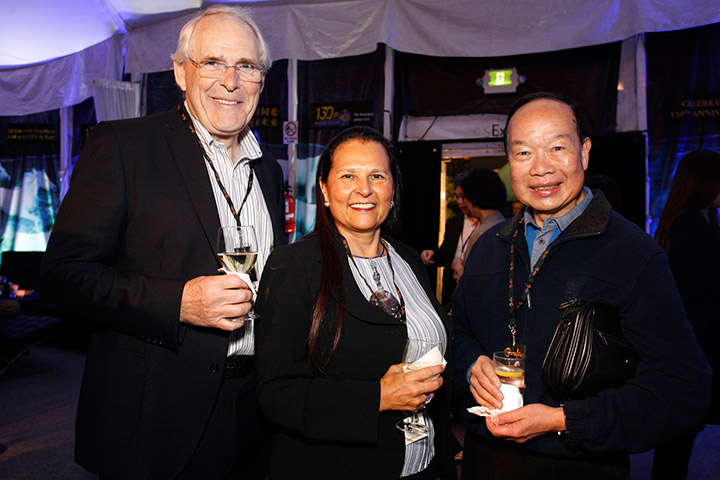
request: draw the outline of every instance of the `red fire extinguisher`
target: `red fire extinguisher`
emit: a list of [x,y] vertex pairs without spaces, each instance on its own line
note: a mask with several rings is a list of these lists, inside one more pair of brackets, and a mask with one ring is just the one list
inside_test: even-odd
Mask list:
[[295,233],[295,201],[293,196],[289,193],[285,193],[284,197],[285,203],[285,233]]

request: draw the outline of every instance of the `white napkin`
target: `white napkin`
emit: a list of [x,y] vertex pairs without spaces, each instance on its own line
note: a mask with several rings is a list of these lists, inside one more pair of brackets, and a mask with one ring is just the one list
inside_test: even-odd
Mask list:
[[253,303],[255,302],[257,295],[256,287],[247,273],[233,272],[224,267],[219,269],[227,274],[232,274],[237,276],[246,283],[248,287],[252,293],[253,297],[252,299]]
[[420,358],[411,364],[414,368],[423,368],[432,366],[437,365],[441,365],[445,366],[447,363],[443,356],[438,347],[434,347],[433,349],[428,352]]
[[480,405],[467,408],[467,411],[473,414],[480,416],[487,417],[487,416],[492,417],[502,412],[498,409],[491,409],[485,406],[478,406]]
[[498,414],[510,411],[522,407],[524,402],[523,395],[517,387],[511,385],[501,384],[501,391],[504,397],[503,402],[503,407],[500,409],[494,409],[484,406],[474,406],[466,409],[467,411],[478,416],[487,416],[492,417]]

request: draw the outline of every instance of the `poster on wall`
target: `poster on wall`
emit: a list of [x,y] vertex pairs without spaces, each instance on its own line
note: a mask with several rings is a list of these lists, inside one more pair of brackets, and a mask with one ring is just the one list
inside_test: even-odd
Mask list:
[[312,104],[310,111],[309,126],[313,129],[341,129],[353,126],[364,125],[369,126],[373,125],[374,117],[373,106],[372,102],[345,102],[333,103],[328,102]]
[[58,110],[33,115],[1,118],[0,126],[0,252],[12,250],[21,251],[44,251],[54,220],[59,203],[58,171],[60,158],[59,151],[59,121]]

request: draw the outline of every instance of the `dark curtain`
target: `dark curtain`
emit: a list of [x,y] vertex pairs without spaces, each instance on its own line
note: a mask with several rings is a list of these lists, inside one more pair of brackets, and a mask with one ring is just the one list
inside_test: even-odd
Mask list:
[[[550,91],[564,95],[575,101],[584,112],[589,131],[593,133],[612,132],[615,128],[618,74],[621,44],[617,43],[544,53],[490,58],[434,57],[396,52],[395,75],[395,117],[392,122],[396,133],[404,115],[421,116],[484,114],[489,113],[506,114],[515,101],[526,94],[541,91]],[[526,76],[526,82],[520,85],[516,93],[485,95],[481,86],[476,85],[476,80],[482,77],[486,69],[515,67],[519,75]]]
[[647,74],[650,198],[651,233],[655,231],[678,162],[684,154],[696,149],[708,149],[720,151],[720,23],[681,31],[646,34]]
[[313,230],[315,209],[315,173],[318,159],[323,149],[337,133],[348,126],[365,124],[382,131],[385,48],[381,45],[375,52],[363,55],[333,59],[310,61],[298,61],[299,140],[298,151],[296,201],[296,238]]

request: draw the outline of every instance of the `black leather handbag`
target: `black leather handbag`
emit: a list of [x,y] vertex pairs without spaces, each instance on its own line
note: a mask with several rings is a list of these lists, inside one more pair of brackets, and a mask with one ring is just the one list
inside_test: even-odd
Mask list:
[[605,389],[618,387],[634,375],[639,361],[636,351],[625,339],[621,331],[619,314],[609,305],[601,302],[585,302],[579,299],[573,299],[559,306],[563,313],[543,362],[542,371],[542,380],[552,396],[559,401],[590,397]]

